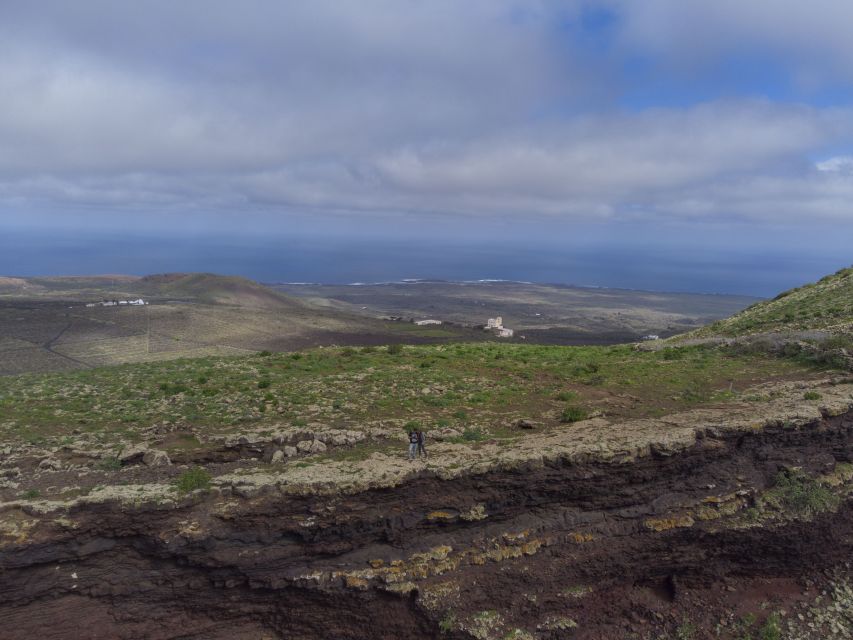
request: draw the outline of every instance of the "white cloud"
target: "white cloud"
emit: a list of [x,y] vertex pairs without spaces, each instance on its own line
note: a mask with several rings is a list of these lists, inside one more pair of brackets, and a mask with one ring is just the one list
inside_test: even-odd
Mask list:
[[853,156],[835,156],[816,163],[815,166],[819,171],[824,172],[840,174],[853,175]]
[[[0,8],[0,203],[61,209],[65,205],[172,211],[205,207],[246,212],[256,208],[323,212],[531,216],[711,218],[722,215],[755,219],[850,218],[847,159],[837,157],[815,164],[809,159],[853,140],[853,111],[732,98],[685,107],[649,109],[639,113],[600,108],[601,95],[617,93],[612,56],[592,56],[558,25],[577,20],[580,3],[492,1],[374,2],[241,3],[189,1],[180,3],[54,2]],[[833,5],[835,20],[814,17],[791,3],[791,14],[771,10],[771,4],[650,2],[610,4],[622,13],[616,46],[690,59],[716,55],[749,37],[774,49],[789,41],[802,49],[802,67],[831,48],[837,60],[853,60],[853,46],[840,36],[847,6]]]

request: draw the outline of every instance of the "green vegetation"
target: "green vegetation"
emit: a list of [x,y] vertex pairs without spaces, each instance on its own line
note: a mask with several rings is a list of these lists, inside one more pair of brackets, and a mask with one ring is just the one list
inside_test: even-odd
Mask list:
[[208,489],[210,486],[211,476],[204,468],[198,467],[193,467],[180,475],[175,484],[176,489],[182,493],[188,493],[198,489]]
[[815,391],[809,391],[803,394],[805,395],[803,396],[805,400],[818,400],[822,397],[820,393]]
[[566,423],[572,423],[586,419],[589,415],[585,409],[575,406],[568,406],[563,409],[560,418],[561,422]]
[[710,402],[725,402],[739,397],[733,386],[808,374],[817,365],[794,358],[783,359],[764,353],[736,353],[705,346],[682,347],[653,352],[636,351],[630,346],[568,347],[497,343],[462,343],[450,345],[412,346],[370,350],[319,348],[299,353],[184,359],[99,368],[73,372],[0,377],[0,435],[7,440],[39,444],[69,436],[72,429],[98,436],[103,442],[133,440],[138,429],[163,421],[223,433],[254,425],[281,424],[300,426],[316,421],[353,428],[378,419],[402,419],[423,425],[477,430],[483,438],[522,416],[554,425],[558,419],[579,420],[586,416],[583,408],[592,406],[615,418],[656,416]]
[[693,640],[696,636],[697,630],[695,625],[688,621],[683,621],[677,628],[675,632],[675,638],[678,640]]
[[444,634],[452,632],[456,627],[456,616],[452,613],[447,613],[439,622],[439,630]]
[[120,469],[122,465],[119,459],[115,457],[107,457],[99,460],[96,466],[99,470],[108,471],[114,471]]
[[715,323],[698,331],[694,335],[719,335],[732,336],[763,332],[814,329],[849,330],[853,324],[853,267],[843,269],[816,282],[781,293],[772,300],[756,304],[729,318]]
[[817,514],[834,509],[838,506],[841,498],[817,480],[800,471],[779,472],[776,477],[774,487],[761,497],[761,502],[763,507],[805,519],[810,518]]
[[781,640],[782,636],[782,628],[780,615],[774,612],[769,615],[759,631],[758,640]]

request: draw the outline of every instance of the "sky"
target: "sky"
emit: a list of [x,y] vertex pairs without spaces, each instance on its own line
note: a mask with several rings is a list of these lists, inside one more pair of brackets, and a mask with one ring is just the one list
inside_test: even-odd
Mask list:
[[499,278],[638,288],[769,295],[851,264],[853,225],[853,4],[843,0],[749,0],[600,0],[290,0],[143,2],[38,0],[0,3],[0,275],[202,270],[235,273],[269,281],[381,281],[408,277]]

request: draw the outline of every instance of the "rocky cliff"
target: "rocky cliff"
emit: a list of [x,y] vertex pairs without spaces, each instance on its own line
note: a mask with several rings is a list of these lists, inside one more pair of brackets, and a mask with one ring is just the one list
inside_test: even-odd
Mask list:
[[[54,468],[28,460],[26,447],[7,449],[3,467],[8,478],[34,473],[44,482],[68,483],[67,490],[48,500],[34,495],[0,504],[0,634],[4,638],[389,638],[739,638],[778,631],[802,638],[852,637],[848,562],[853,544],[853,385],[840,378],[809,382],[820,401],[804,401],[804,385],[784,382],[764,390],[770,400],[699,409],[656,418],[611,423],[600,417],[536,433],[513,444],[438,442],[425,463],[377,453],[363,460],[329,459],[321,464],[290,462],[247,469],[231,465],[224,453],[208,485],[187,492],[131,463],[105,474],[102,484],[81,492],[70,485],[67,465]],[[285,434],[265,434],[266,443],[249,435],[222,448],[245,456],[287,438]]]

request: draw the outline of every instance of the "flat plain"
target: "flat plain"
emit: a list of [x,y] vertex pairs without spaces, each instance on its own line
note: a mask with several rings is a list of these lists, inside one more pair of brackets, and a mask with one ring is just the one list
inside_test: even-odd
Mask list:
[[672,293],[569,286],[565,285],[493,281],[475,282],[407,281],[393,283],[338,285],[274,284],[273,288],[323,307],[374,317],[388,316],[418,319],[431,318],[466,325],[484,325],[489,317],[502,316],[505,325],[521,332],[528,341],[546,344],[608,344],[632,342],[647,334],[666,336],[687,331],[731,315],[760,300],[743,296]]

